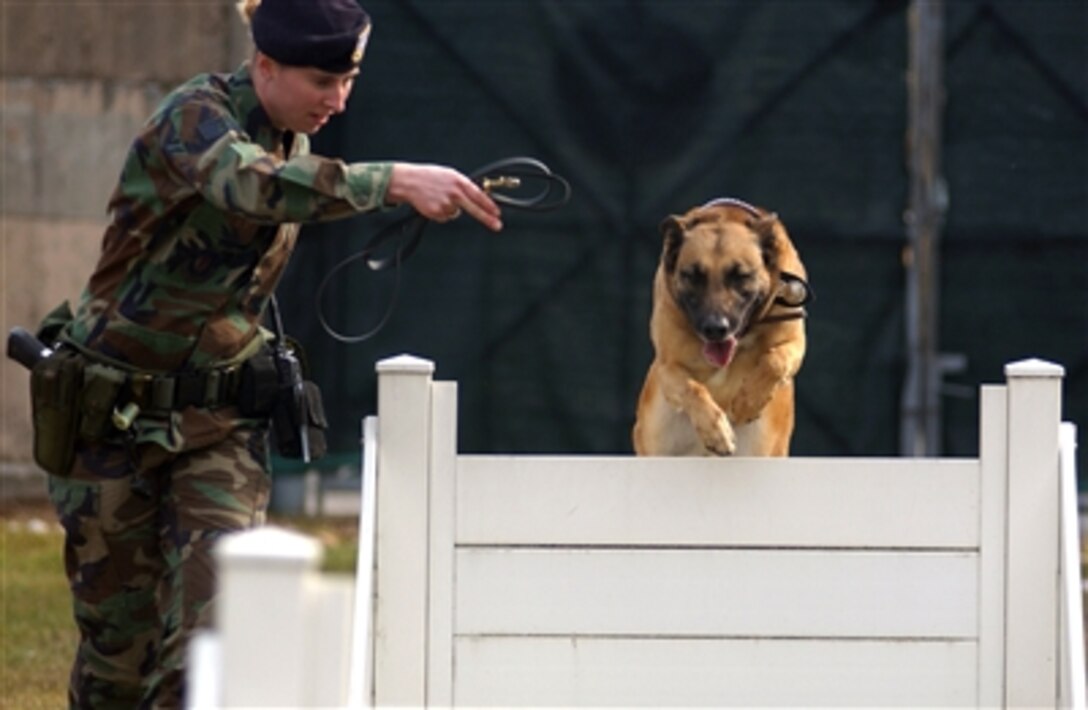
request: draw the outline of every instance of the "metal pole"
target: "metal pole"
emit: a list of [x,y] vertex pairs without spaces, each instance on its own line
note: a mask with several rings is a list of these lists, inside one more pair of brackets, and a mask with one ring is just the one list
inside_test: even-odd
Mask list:
[[903,392],[900,440],[900,452],[905,456],[938,456],[940,450],[941,414],[940,390],[942,369],[937,346],[939,318],[939,254],[940,230],[948,195],[940,172],[941,144],[941,122],[944,102],[943,79],[943,0],[912,0],[907,23],[908,40],[907,105],[906,161],[910,182],[909,202],[903,218],[906,225],[907,245],[902,255],[906,270],[906,325],[907,369]]
[[903,254],[906,273],[906,331],[908,364],[902,399],[900,449],[905,456],[935,456],[940,454],[941,408],[940,403],[941,365],[938,355],[939,236],[947,201],[946,187],[940,172],[941,128],[944,98],[943,87],[943,0],[912,0],[908,11],[909,63],[907,78],[908,100],[908,123],[906,139],[906,157],[909,175],[909,203],[904,215],[908,242]]

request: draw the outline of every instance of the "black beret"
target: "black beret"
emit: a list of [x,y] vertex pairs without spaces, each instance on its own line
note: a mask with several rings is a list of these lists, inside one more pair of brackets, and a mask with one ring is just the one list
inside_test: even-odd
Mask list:
[[343,73],[355,68],[361,61],[370,27],[370,18],[355,0],[261,0],[251,20],[253,40],[258,50],[284,65],[314,67],[333,73]]

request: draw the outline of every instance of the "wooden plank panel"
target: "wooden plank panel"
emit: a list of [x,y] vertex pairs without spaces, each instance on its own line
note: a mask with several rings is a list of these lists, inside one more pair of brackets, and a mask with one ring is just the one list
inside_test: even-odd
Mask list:
[[456,640],[455,704],[465,706],[643,706],[666,707],[692,706],[885,707],[955,707],[975,705],[975,644],[968,642],[886,642],[659,640],[569,638],[513,638],[475,637]]
[[459,456],[457,541],[461,544],[734,545],[792,546],[931,547],[974,548],[979,541],[979,463],[977,459],[681,459],[621,457]]
[[724,550],[475,548],[459,550],[456,560],[456,634],[705,636],[895,638],[976,638],[978,625],[978,557],[969,553]]

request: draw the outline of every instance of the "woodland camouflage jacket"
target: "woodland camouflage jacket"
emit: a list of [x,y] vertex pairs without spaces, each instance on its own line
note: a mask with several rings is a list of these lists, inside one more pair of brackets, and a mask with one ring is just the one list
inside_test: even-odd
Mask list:
[[310,155],[307,135],[285,133],[273,127],[257,98],[247,63],[232,74],[202,74],[166,96],[130,147],[118,185],[109,203],[111,220],[104,236],[100,257],[64,336],[78,347],[127,368],[158,373],[200,369],[236,362],[252,353],[260,342],[259,322],[294,247],[300,223],[339,219],[382,206],[392,168],[390,163],[353,163]]

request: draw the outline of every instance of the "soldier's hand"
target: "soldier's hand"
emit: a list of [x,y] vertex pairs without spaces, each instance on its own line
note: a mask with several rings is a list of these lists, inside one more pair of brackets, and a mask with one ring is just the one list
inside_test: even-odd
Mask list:
[[394,163],[386,200],[393,203],[407,202],[423,216],[434,221],[443,222],[455,219],[465,212],[491,230],[498,231],[502,229],[501,214],[498,206],[487,193],[466,176],[454,169],[442,166],[408,163]]

